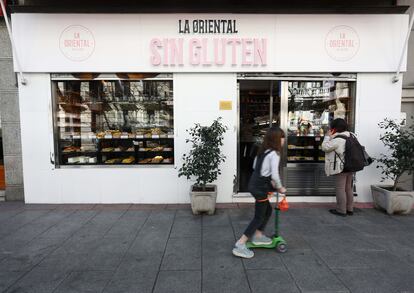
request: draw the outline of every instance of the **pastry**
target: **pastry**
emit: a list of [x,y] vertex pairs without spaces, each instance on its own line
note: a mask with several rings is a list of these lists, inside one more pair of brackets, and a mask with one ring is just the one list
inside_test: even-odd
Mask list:
[[102,152],[110,152],[114,151],[114,148],[110,147],[106,147],[108,148],[104,148],[103,147]]
[[136,159],[132,156],[131,156],[127,158],[122,160],[122,163],[129,164],[134,162],[135,160]]
[[161,162],[164,163],[172,163],[173,162],[173,158],[166,158]]
[[73,152],[80,151],[80,148],[79,147],[69,146],[70,147],[66,147],[63,149],[63,153],[68,153]]
[[160,146],[158,147],[156,147],[152,149],[152,151],[157,152],[163,151],[164,148]]
[[119,163],[123,160],[118,158],[114,158],[112,159],[106,160],[105,163],[108,164],[112,164]]
[[139,163],[142,164],[147,164],[151,162],[152,160],[152,158],[145,158],[147,159],[140,160]]
[[157,156],[155,157],[150,161],[153,163],[159,163],[163,161],[163,157],[161,156]]

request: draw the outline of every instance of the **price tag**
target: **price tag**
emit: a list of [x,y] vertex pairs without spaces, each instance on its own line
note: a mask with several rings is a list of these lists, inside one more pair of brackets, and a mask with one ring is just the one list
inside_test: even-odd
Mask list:
[[141,139],[145,138],[144,137],[144,135],[136,135],[136,138]]
[[152,135],[152,138],[157,139],[161,137],[158,135]]
[[319,137],[315,137],[315,141],[320,141],[322,139]]
[[106,139],[112,139],[112,135],[111,134],[107,134],[103,137]]
[[128,139],[128,135],[121,135],[121,137],[119,138],[124,139]]
[[92,134],[94,135],[89,135],[89,138],[92,139],[96,139],[96,135]]
[[73,135],[73,137],[72,135],[73,139],[79,139],[82,137],[79,135]]
[[174,134],[168,134],[168,138],[174,138]]

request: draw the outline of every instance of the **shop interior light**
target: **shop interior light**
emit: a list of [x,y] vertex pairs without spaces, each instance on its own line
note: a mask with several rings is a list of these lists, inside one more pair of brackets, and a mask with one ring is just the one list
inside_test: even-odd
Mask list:
[[78,79],[85,80],[92,80],[98,77],[99,75],[99,73],[72,73],[72,76]]
[[116,73],[116,76],[121,79],[140,79],[153,78],[157,76],[159,74],[157,73]]

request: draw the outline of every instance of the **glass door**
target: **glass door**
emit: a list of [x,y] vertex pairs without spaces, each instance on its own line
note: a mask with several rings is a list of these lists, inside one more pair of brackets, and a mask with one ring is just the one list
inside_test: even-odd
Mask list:
[[257,80],[239,80],[239,133],[238,156],[238,169],[237,192],[248,192],[247,188],[248,182],[253,170],[252,166],[258,147],[262,141],[264,135],[267,129],[273,125],[280,125],[281,117],[280,118],[281,100],[281,81]]
[[285,146],[284,169],[283,176],[290,195],[310,196],[315,195],[331,195],[335,194],[333,177],[326,177],[324,169],[325,154],[321,148],[324,137],[328,132],[330,123],[333,119],[341,118],[346,120],[352,132],[354,128],[355,98],[355,82],[343,80],[325,79],[315,79],[313,80],[292,80],[283,82],[284,94],[284,103],[283,112],[287,114],[282,124],[287,133],[287,142]]

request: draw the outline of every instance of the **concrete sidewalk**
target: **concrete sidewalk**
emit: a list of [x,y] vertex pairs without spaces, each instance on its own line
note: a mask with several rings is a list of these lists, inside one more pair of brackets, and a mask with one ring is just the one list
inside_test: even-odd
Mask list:
[[[157,206],[125,205],[26,205],[19,203],[0,203],[0,292],[106,292],[158,292],[178,293],[193,292],[285,292],[414,292],[414,215],[404,216],[390,216],[372,209],[358,209],[354,215],[343,218],[328,214],[327,207],[306,205],[291,209],[281,215],[281,234],[287,239],[289,251],[283,255],[271,250],[255,250],[256,256],[250,260],[242,260],[231,255],[234,240],[243,232],[254,210],[246,205],[222,205],[214,216],[193,216],[187,205]],[[271,220],[267,230],[271,234],[274,225]]]

